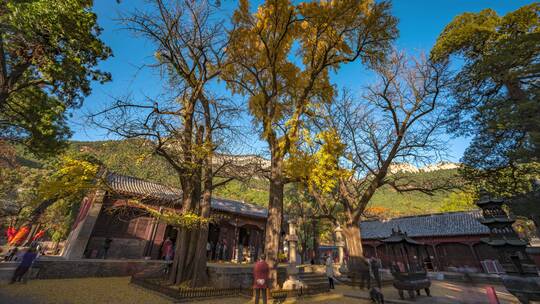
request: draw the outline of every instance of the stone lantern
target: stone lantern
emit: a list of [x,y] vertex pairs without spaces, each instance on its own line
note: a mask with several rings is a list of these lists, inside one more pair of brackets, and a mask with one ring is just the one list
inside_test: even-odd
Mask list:
[[540,279],[537,268],[526,252],[527,242],[519,238],[512,226],[516,219],[508,216],[506,212],[502,207],[504,200],[492,198],[486,191],[481,191],[481,196],[479,200],[476,204],[482,211],[483,218],[479,219],[482,224],[487,226],[490,230],[490,234],[488,238],[483,238],[481,241],[493,247],[498,253],[498,259],[506,273],[501,276],[504,285],[508,291],[518,298],[523,303],[527,303],[540,300]]
[[345,244],[343,240],[342,231],[343,231],[341,227],[339,225],[334,229],[336,239],[335,244],[338,250],[338,261],[339,265],[343,265],[344,257],[344,248]]
[[288,255],[289,263],[287,269],[288,278],[283,285],[283,289],[290,290],[306,287],[304,283],[298,279],[298,271],[296,257],[296,248],[298,240],[298,236],[296,234],[296,220],[288,220],[289,233],[286,237],[286,241],[288,242]]

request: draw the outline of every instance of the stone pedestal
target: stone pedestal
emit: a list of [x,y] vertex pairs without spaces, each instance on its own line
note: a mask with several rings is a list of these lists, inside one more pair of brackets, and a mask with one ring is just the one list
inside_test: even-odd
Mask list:
[[286,237],[286,241],[288,242],[289,246],[288,254],[289,258],[289,264],[287,268],[288,279],[283,283],[283,289],[290,290],[302,288],[305,288],[306,286],[303,282],[298,279],[298,271],[296,257],[296,246],[298,241],[298,237],[296,234],[296,223],[293,219],[288,221],[289,227],[289,233]]
[[347,266],[344,262],[344,251],[345,243],[343,240],[342,231],[342,227],[338,226],[334,229],[336,239],[335,244],[338,250],[338,265],[339,265],[338,269],[341,275],[342,274],[346,274],[348,271]]
[[344,248],[345,244],[343,240],[342,232],[342,228],[339,226],[334,230],[335,234],[336,240],[335,244],[338,250],[338,261],[339,265],[342,265],[344,260]]

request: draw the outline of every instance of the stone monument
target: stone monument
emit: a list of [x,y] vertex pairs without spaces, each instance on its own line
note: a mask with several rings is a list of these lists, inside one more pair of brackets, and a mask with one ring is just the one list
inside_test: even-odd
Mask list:
[[289,247],[288,254],[289,264],[287,268],[288,279],[283,283],[283,289],[292,290],[307,287],[304,283],[298,279],[298,271],[296,257],[296,246],[298,241],[298,237],[296,234],[296,222],[293,220],[289,220],[288,223],[289,229],[289,233],[286,237]]
[[338,251],[338,258],[339,272],[342,274],[347,273],[348,269],[347,270],[347,266],[344,262],[344,250],[345,244],[343,240],[342,232],[342,228],[338,225],[334,230],[335,234],[335,246],[337,247]]

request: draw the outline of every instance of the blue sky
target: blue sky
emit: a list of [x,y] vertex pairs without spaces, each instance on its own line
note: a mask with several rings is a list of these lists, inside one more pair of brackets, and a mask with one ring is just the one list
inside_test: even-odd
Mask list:
[[[84,119],[85,115],[103,108],[112,101],[112,96],[116,97],[131,94],[135,97],[148,96],[153,96],[159,93],[161,86],[159,78],[155,71],[147,69],[138,69],[142,64],[152,62],[153,49],[151,44],[139,37],[135,37],[121,26],[116,20],[120,13],[131,11],[145,6],[145,0],[124,0],[119,4],[111,0],[95,0],[95,11],[98,16],[98,22],[103,29],[102,38],[112,49],[115,56],[100,64],[101,69],[112,73],[113,81],[103,85],[94,84],[92,94],[86,99],[82,108],[73,112],[73,116],[70,120],[70,124],[74,132],[73,140],[98,140],[110,138],[104,131],[86,125]],[[448,23],[456,16],[464,12],[477,12],[485,8],[491,8],[502,15],[535,1],[516,0],[392,0],[393,13],[399,20],[399,26],[400,36],[396,43],[397,48],[409,52],[416,53],[424,51],[429,52],[437,37],[444,27]],[[370,74],[364,69],[360,63],[352,63],[341,68],[337,74],[331,78],[339,87],[346,87],[357,92],[367,83],[371,80]],[[464,138],[450,139],[449,150],[451,161],[458,161],[469,141]],[[237,4],[237,0],[222,0],[223,15],[229,16]]]

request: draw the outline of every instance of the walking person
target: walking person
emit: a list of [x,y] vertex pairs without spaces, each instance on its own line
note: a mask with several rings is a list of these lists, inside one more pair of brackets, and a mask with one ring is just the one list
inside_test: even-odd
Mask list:
[[16,269],[10,283],[11,284],[21,280],[28,270],[32,265],[34,261],[37,257],[37,253],[35,247],[30,247],[27,252],[26,251],[22,257],[22,258],[21,262]]
[[334,275],[333,260],[331,255],[328,255],[327,259],[326,260],[326,274],[328,278],[329,283],[329,287],[330,289],[334,289]]
[[253,287],[255,295],[255,304],[259,304],[260,297],[262,297],[262,303],[265,304],[267,303],[267,293],[269,273],[269,266],[264,259],[266,258],[265,254],[260,254],[259,261],[255,263],[253,271],[253,276],[254,280]]

